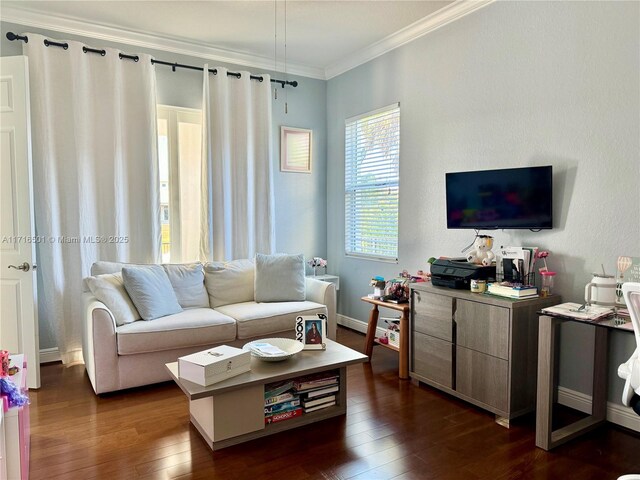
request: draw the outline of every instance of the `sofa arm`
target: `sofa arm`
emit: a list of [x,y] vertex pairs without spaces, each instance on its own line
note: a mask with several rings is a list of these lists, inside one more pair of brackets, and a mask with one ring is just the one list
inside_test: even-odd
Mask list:
[[106,305],[99,301],[91,294],[85,293],[83,297],[85,316],[83,323],[83,354],[86,370],[95,392],[99,393],[117,390],[119,382],[116,330],[116,323],[113,315]]
[[333,340],[336,340],[337,323],[337,315],[336,292],[335,285],[331,283],[315,279],[310,277],[306,277],[306,299],[310,301],[325,305],[327,309],[327,337]]

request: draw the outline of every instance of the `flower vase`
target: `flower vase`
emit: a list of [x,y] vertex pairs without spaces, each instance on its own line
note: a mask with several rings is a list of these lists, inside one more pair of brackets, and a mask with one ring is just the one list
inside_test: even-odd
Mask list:
[[317,267],[314,266],[313,269],[313,274],[315,278],[317,275],[317,271],[316,273]]

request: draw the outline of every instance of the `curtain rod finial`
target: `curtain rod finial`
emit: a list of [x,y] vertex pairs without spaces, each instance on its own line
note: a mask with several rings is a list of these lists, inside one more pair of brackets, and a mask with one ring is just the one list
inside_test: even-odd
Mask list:
[[6,38],[11,41],[18,40],[22,40],[26,43],[28,43],[28,38],[29,37],[25,36],[18,35],[12,32],[7,32],[6,34]]

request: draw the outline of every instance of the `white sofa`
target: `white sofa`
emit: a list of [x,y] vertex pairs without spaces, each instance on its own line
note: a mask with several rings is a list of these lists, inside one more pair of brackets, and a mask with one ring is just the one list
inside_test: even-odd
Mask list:
[[[296,317],[300,315],[326,314],[327,318],[327,336],[334,340],[336,335],[336,294],[334,285],[311,278],[305,278],[306,297],[304,301],[262,303],[247,301],[209,308],[186,308],[178,313],[148,321],[141,320],[119,325],[112,311],[87,290],[83,295],[86,314],[84,319],[83,344],[83,354],[87,372],[94,390],[98,394],[170,380],[165,364],[174,361],[181,356],[221,344],[240,346],[256,338],[277,337],[293,337]],[[92,275],[118,273],[125,264],[98,261],[92,268]],[[240,290],[253,291],[253,284],[248,284],[250,276],[245,276]]]

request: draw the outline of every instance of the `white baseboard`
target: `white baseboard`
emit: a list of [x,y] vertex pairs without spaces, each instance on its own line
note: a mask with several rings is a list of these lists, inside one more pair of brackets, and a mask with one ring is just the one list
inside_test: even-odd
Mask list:
[[[607,420],[615,424],[640,432],[640,417],[632,409],[617,403],[612,402],[608,402],[607,409]],[[558,403],[585,413],[590,413],[592,400],[591,396],[563,387],[558,387]],[[367,323],[350,317],[338,314],[337,319],[338,324],[362,333],[366,334],[367,328]],[[384,329],[377,327],[376,336],[381,336],[385,333]]]
[[[366,334],[368,325],[366,322],[343,315],[337,313],[337,324],[346,327],[364,334]],[[377,327],[376,332],[376,337],[384,336],[386,330],[380,327]]]
[[[607,406],[607,420],[618,425],[640,432],[640,417],[631,409],[620,404],[608,401]],[[560,386],[558,389],[558,403],[582,412],[587,413],[591,412],[592,397],[588,395]]]
[[39,353],[40,355],[40,364],[56,362],[61,361],[61,359],[58,348],[54,346],[54,348],[41,349]]

